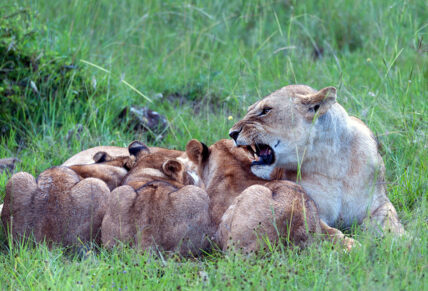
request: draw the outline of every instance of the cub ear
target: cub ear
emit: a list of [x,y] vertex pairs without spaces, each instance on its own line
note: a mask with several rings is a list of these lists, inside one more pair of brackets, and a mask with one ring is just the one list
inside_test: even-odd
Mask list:
[[93,157],[93,161],[94,159],[95,163],[101,163],[105,162],[110,161],[113,159],[109,154],[103,151],[99,151],[101,152],[97,152]]
[[191,139],[186,146],[186,153],[189,159],[193,162],[199,165],[200,164],[207,159],[210,153],[208,147],[203,143],[195,139]]
[[138,156],[142,151],[145,152],[149,153],[150,151],[148,147],[144,144],[138,141],[132,141],[128,147],[129,154],[132,156]]
[[136,159],[135,156],[130,156],[129,158],[125,160],[124,167],[125,169],[129,171],[130,170],[134,167],[136,163]]
[[307,119],[311,120],[316,116],[314,115],[320,116],[326,113],[330,108],[336,101],[336,87],[327,87],[322,89],[315,93],[303,96],[299,96],[299,97],[295,99],[295,103],[297,104],[299,109],[304,115]]
[[169,160],[163,163],[162,167],[164,174],[176,180],[179,180],[180,174],[182,172],[183,168],[183,166],[179,161],[175,160]]

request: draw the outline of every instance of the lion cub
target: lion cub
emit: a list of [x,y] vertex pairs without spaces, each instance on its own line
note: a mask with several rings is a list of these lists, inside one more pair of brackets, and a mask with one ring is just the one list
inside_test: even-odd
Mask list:
[[[326,234],[335,240],[341,240],[346,248],[350,249],[354,244],[353,240],[344,236],[340,231],[329,227],[320,221],[317,209],[312,199],[306,194],[301,186],[289,181],[275,181],[269,182],[255,176],[251,171],[251,160],[247,153],[244,149],[235,147],[233,140],[220,140],[208,148],[197,140],[191,140],[185,148],[189,159],[199,166],[199,174],[206,186],[206,190],[210,198],[210,213],[214,224],[218,229],[216,237],[221,248],[225,250],[233,245],[247,252],[257,250],[264,246],[263,238],[268,238],[271,243],[284,242],[299,246],[304,246],[311,241],[312,234]],[[277,179],[282,178],[282,173],[278,170],[272,178]]]
[[56,243],[66,246],[75,245],[93,240],[100,242],[99,232],[105,208],[105,201],[110,192],[105,182],[95,178],[82,179],[75,171],[66,167],[53,167],[42,172],[36,180],[33,176],[25,172],[16,173],[11,177],[6,186],[6,194],[1,219],[5,229],[11,233],[14,240],[32,234],[36,242],[46,240],[49,244]]
[[197,255],[203,249],[207,248],[209,244],[207,238],[211,233],[211,223],[208,211],[209,201],[208,196],[204,190],[193,185],[195,182],[191,175],[185,170],[186,166],[179,158],[179,152],[165,149],[151,153],[147,147],[137,141],[128,146],[130,155],[135,158],[135,164],[123,180],[122,186],[115,189],[109,197],[105,216],[102,223],[102,241],[105,246],[114,246],[118,241],[129,242],[134,246],[144,250],[157,247],[166,251],[177,251],[184,255],[190,254]]
[[61,166],[48,169],[41,173],[37,179],[28,173],[22,172],[17,173],[11,177],[6,186],[6,194],[3,211],[1,213],[2,222],[15,239],[33,234],[36,242],[45,240],[51,243],[57,243],[67,246],[92,241],[101,242],[100,230],[105,211],[106,200],[111,190],[118,187],[132,165],[135,159],[128,156],[121,156],[113,158],[105,152],[98,152],[93,157],[92,164],[84,164],[67,167]]

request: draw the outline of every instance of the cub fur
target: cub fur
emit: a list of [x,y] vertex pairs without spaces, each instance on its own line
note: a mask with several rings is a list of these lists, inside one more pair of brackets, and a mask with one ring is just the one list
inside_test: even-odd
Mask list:
[[251,171],[257,176],[268,179],[276,167],[284,168],[290,180],[298,180],[308,194],[316,203],[322,220],[329,225],[349,227],[353,222],[361,223],[370,221],[372,225],[378,225],[382,228],[390,230],[398,234],[404,233],[404,229],[399,220],[395,208],[386,196],[385,183],[385,170],[382,158],[379,153],[374,135],[362,121],[348,115],[344,108],[336,102],[336,88],[328,87],[318,91],[304,85],[290,85],[276,91],[249,107],[247,115],[230,129],[230,136],[234,139],[237,146],[246,147],[257,158],[252,162]]
[[[300,246],[304,246],[311,241],[312,234],[326,234],[334,240],[341,240],[349,250],[355,243],[352,239],[345,237],[339,230],[331,228],[320,221],[315,204],[306,194],[301,186],[289,181],[277,181],[269,182],[258,177],[251,173],[251,159],[245,150],[234,146],[233,140],[220,140],[208,148],[197,140],[191,140],[186,147],[186,151],[190,160],[198,166],[199,174],[206,186],[206,190],[210,198],[210,212],[213,223],[218,230],[216,234],[217,241],[222,249],[228,249],[232,244],[246,251],[254,251],[263,246],[263,242],[260,238],[266,235],[271,243],[276,243],[280,240]],[[279,179],[284,174],[279,170],[273,174],[272,178]]]
[[[111,159],[115,159],[119,157],[128,157],[130,156],[129,152],[128,147],[106,146],[99,146],[91,148],[82,151],[74,155],[65,161],[61,166],[68,166],[89,164],[93,164],[94,160],[94,156],[98,153],[102,152],[107,154]],[[170,150],[170,154],[174,154],[178,157],[184,153],[182,151]],[[155,147],[151,147],[149,148],[152,153],[163,150],[163,148]]]
[[113,158],[104,152],[97,152],[93,158],[95,163],[91,164],[73,165],[68,167],[77,173],[81,179],[92,177],[93,178],[98,178],[106,183],[110,190],[112,190],[121,185],[122,180],[127,174],[129,170],[132,166],[134,162],[132,157],[126,156],[120,156],[113,159]]
[[66,246],[75,245],[91,241],[100,242],[100,229],[105,207],[105,201],[110,192],[104,181],[94,178],[81,179],[77,173],[66,167],[53,167],[41,173],[37,179],[25,172],[19,172],[13,175],[6,185],[6,194],[1,219],[5,230],[10,232],[15,240],[32,235],[37,243],[46,240],[49,244],[56,243]]
[[[135,157],[129,153],[129,148],[132,145],[136,147],[134,150],[138,150],[139,144],[143,145],[139,141],[134,141],[128,148],[112,146],[98,146],[80,152],[76,154],[63,163],[62,166],[70,167],[79,171],[83,177],[97,175],[97,177],[105,181],[111,189],[117,186],[135,161]],[[156,147],[149,147],[142,145],[146,148],[152,153],[165,153],[165,149],[167,151],[168,157],[177,159],[183,163],[186,167],[186,171],[193,179],[196,185],[203,188],[201,181],[197,175],[193,163],[189,163],[185,152],[176,150],[172,150]],[[106,168],[104,172],[99,168],[91,168],[95,160],[98,164],[102,164],[112,166],[116,166],[116,168]],[[96,169],[100,169],[100,171],[95,172]]]
[[186,165],[177,158],[177,151],[165,150],[158,150],[153,153],[146,147],[140,147],[136,149],[134,144],[130,149],[130,155],[135,157],[135,164],[123,180],[122,186],[115,189],[109,197],[105,216],[102,223],[102,243],[109,247],[115,245],[117,241],[128,242],[132,245],[143,250],[151,249],[157,247],[166,251],[177,251],[184,255],[196,255],[209,246],[208,238],[212,232],[211,223],[208,211],[209,201],[208,195],[202,188],[194,186],[195,181],[186,170]]
[[33,234],[36,242],[46,240],[50,243],[54,242],[67,246],[92,241],[101,242],[100,234],[101,224],[105,211],[105,204],[110,191],[120,185],[121,181],[135,162],[131,156],[120,156],[113,158],[105,152],[98,152],[93,157],[92,164],[75,165],[68,167],[53,167],[41,173],[36,181],[31,174],[23,172],[13,175],[6,187],[5,207],[1,217],[5,227],[11,231],[13,237],[17,238]]

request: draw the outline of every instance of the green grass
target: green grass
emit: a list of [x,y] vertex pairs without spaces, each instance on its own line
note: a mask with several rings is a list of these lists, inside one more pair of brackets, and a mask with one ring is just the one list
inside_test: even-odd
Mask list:
[[[318,88],[332,85],[338,87],[338,100],[350,113],[362,119],[374,132],[382,144],[382,153],[387,169],[388,194],[410,236],[397,240],[392,238],[376,239],[356,228],[352,233],[363,245],[349,255],[326,243],[314,245],[306,250],[277,250],[251,257],[217,253],[198,259],[160,258],[158,254],[142,254],[128,248],[93,251],[84,260],[58,247],[48,251],[45,245],[11,247],[4,235],[0,235],[0,289],[91,289],[145,288],[218,289],[305,289],[422,290],[427,288],[428,245],[427,178],[427,118],[428,64],[427,48],[428,12],[425,1],[315,1],[187,1],[83,1],[19,0],[17,4],[1,4],[2,16],[15,9],[25,8],[37,15],[28,19],[31,28],[39,32],[34,39],[24,44],[26,48],[36,51],[54,52],[54,58],[76,65],[88,82],[75,79],[80,75],[68,74],[55,92],[47,87],[32,109],[20,104],[17,116],[2,115],[0,120],[12,129],[0,135],[0,157],[18,156],[22,161],[16,168],[36,175],[50,166],[60,164],[73,154],[88,147],[108,144],[125,146],[135,138],[156,146],[183,149],[189,139],[196,138],[209,144],[227,136],[228,129],[245,113],[246,107],[270,92],[287,84],[302,83]],[[157,141],[130,130],[117,117],[124,106],[145,105],[165,115],[169,124],[166,136]],[[3,198],[8,175],[0,176],[0,202]],[[69,131],[75,129],[78,123],[84,125],[80,134],[67,138]],[[137,88],[139,94],[122,80]]]

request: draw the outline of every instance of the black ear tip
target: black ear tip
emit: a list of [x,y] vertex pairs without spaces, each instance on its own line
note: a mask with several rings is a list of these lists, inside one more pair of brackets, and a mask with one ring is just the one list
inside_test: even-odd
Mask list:
[[207,159],[209,155],[209,149],[206,144],[201,142],[203,148],[202,153],[202,159],[203,161]]
[[128,147],[128,148],[130,155],[136,156],[139,152],[144,151],[145,151],[149,152],[149,148],[144,144],[138,141],[133,141]]
[[97,163],[99,163],[106,162],[107,154],[106,152],[98,152],[93,156],[93,160]]

